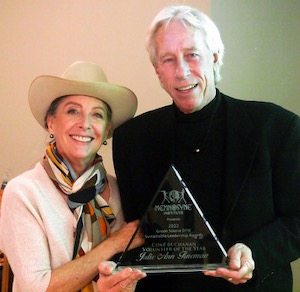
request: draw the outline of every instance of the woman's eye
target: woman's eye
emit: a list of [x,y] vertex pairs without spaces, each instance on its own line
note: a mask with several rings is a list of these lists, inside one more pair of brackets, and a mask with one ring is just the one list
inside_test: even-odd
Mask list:
[[68,114],[75,114],[79,112],[75,109],[70,109],[66,112],[68,112]]
[[95,113],[94,115],[96,118],[103,119],[103,114],[101,113]]

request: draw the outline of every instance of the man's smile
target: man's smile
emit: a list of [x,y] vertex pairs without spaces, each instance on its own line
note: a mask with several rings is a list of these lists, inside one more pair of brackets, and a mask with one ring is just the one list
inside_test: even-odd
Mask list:
[[192,84],[184,87],[176,88],[176,90],[181,91],[186,91],[196,87],[197,86],[199,85],[197,84]]

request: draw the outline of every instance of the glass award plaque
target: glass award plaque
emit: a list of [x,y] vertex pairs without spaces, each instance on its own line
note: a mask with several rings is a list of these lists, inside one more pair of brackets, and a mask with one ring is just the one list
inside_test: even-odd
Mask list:
[[[207,270],[214,270],[219,267],[226,267],[227,253],[214,232],[194,198],[175,167],[171,165],[147,209],[137,229],[124,252],[121,255],[118,261],[116,271],[129,266],[134,269],[139,269],[147,273],[193,272]],[[134,249],[129,249],[135,235],[140,227],[145,239],[145,243],[141,246]]]

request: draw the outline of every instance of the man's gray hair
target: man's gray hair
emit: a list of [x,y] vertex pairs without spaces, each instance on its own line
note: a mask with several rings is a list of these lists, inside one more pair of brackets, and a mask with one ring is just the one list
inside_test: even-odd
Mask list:
[[176,6],[170,6],[165,8],[159,12],[150,25],[148,29],[146,40],[146,48],[148,52],[151,61],[154,66],[157,64],[157,60],[155,44],[155,40],[156,34],[158,30],[161,26],[165,25],[174,20],[181,22],[183,25],[191,27],[199,31],[205,43],[210,51],[213,55],[218,54],[218,60],[214,67],[215,81],[216,85],[221,79],[220,70],[222,65],[223,65],[224,47],[218,28],[215,24],[207,15],[196,9],[188,6],[182,5],[178,5]]

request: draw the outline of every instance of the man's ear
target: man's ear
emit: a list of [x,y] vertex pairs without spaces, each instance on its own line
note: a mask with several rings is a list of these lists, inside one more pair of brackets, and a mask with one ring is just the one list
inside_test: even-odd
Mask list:
[[217,64],[218,62],[218,54],[216,53],[213,54],[214,60],[214,64]]

